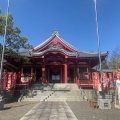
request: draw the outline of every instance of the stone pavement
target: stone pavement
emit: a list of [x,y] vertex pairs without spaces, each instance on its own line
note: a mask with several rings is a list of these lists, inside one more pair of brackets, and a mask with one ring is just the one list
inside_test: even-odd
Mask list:
[[[69,101],[68,103],[68,100],[65,104],[67,103],[67,104],[70,108],[78,120],[120,120],[120,109],[116,109],[114,106],[114,102],[111,103],[112,107],[111,109],[107,109],[103,110],[99,108],[93,109],[94,108],[90,107],[90,103],[87,101],[80,101],[82,102],[76,101]],[[21,101],[23,102],[16,102],[8,103],[4,105],[4,109],[2,110],[0,110],[0,120],[19,120],[35,106],[35,108],[37,104],[42,105],[42,102],[34,102],[26,101],[28,102]],[[37,119],[32,119],[35,120]]]
[[28,102],[30,101],[24,102],[25,101],[21,102],[14,102],[6,103],[4,106],[3,110],[0,110],[0,120],[20,120],[20,118],[21,118],[29,111],[39,102]]
[[60,101],[52,102],[54,101],[49,102],[43,101],[45,102],[41,102],[39,103],[24,116],[19,120],[78,120],[67,104],[66,102]]
[[114,106],[115,103],[113,101],[111,104],[112,108],[110,109],[106,109],[94,108],[90,107],[90,103],[88,101],[84,102],[86,101],[80,102],[75,101],[71,102],[70,101],[66,103],[68,104],[68,105],[73,112],[77,118],[79,120],[120,120],[120,109],[116,109]]

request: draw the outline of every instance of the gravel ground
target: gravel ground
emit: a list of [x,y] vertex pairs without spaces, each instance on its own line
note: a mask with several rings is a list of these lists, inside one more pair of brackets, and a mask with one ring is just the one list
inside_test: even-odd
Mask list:
[[106,109],[94,108],[90,107],[90,106],[89,102],[67,102],[67,103],[75,115],[78,119],[79,120],[120,120],[120,110],[115,108],[114,105],[114,103],[112,103],[112,109]]
[[[120,110],[115,108],[114,107],[114,103],[112,103],[112,109],[108,109],[107,111],[107,109],[103,110],[98,108],[95,109],[90,107],[89,102],[67,102],[67,103],[75,115],[78,119],[79,120],[120,120]],[[34,107],[38,102],[12,102],[14,103],[9,103],[4,105],[4,109],[0,111],[0,120],[18,120],[23,117],[26,113]]]
[[0,110],[0,120],[18,120],[23,116],[38,103],[36,102],[12,102],[14,103],[9,103],[4,105],[4,109],[2,110]]

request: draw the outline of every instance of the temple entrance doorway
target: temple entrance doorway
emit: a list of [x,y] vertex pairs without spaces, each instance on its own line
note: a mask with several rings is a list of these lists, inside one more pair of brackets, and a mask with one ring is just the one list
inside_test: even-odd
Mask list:
[[68,73],[68,83],[74,83],[74,68],[69,68]]
[[38,83],[42,83],[42,68],[36,68],[36,82]]
[[53,66],[49,66],[48,71],[48,77],[49,75],[48,79],[49,83],[62,83],[62,66],[60,65],[51,65]]

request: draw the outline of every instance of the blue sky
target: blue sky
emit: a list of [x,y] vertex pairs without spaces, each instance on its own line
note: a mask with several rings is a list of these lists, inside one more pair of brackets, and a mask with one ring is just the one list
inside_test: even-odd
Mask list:
[[[13,16],[14,20],[14,26],[17,26],[22,31],[20,35],[28,37],[28,43],[32,44],[35,47],[51,36],[54,29],[58,29],[60,37],[67,41],[67,42],[71,44],[79,50],[88,52],[91,51],[97,52],[98,50],[98,45],[96,33],[95,13],[94,8],[94,1],[92,0],[10,0],[10,12]],[[100,44],[101,52],[109,51],[109,58],[111,54],[111,53],[115,48],[118,44],[120,47],[120,0],[97,0],[98,19],[99,25]],[[2,14],[4,15],[6,14],[7,0],[0,0],[0,9],[2,9]],[[2,42],[3,38],[1,36],[0,38],[0,42]]]

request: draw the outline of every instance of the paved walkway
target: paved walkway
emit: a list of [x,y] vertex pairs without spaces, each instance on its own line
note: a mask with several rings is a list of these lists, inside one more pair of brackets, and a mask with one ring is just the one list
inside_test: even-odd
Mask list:
[[[107,109],[103,110],[99,108],[94,109],[91,107],[90,106],[89,102],[85,101],[80,101],[82,102],[76,101],[70,101],[72,102],[67,102],[64,104],[68,103],[67,104],[70,108],[78,120],[120,120],[120,109],[116,109],[114,106],[114,102],[111,103],[112,107],[111,109]],[[39,102],[29,102],[31,101],[26,102],[22,101],[23,102],[15,102],[9,103],[4,105],[4,109],[0,111],[0,120],[19,120],[35,106],[39,104],[39,105],[43,105],[41,101],[41,103]],[[35,120],[37,119],[32,119]]]
[[19,120],[78,120],[67,104],[66,102],[58,101],[56,102],[41,102],[39,103],[33,108],[24,116]]
[[0,110],[0,120],[19,120],[29,111],[37,104],[38,104],[38,102],[34,102],[26,101],[28,102],[23,101],[21,102],[13,102],[5,104],[3,110]]

